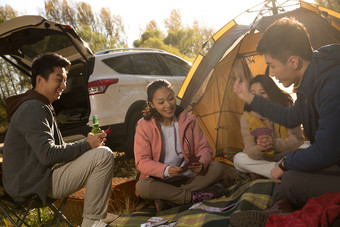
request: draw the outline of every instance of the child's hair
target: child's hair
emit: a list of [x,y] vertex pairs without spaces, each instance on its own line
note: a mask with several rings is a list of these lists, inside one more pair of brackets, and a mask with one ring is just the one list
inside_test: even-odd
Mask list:
[[165,87],[173,91],[173,88],[171,84],[166,80],[162,79],[158,79],[150,83],[147,87],[147,96],[146,107],[143,111],[143,117],[145,120],[149,120],[152,118],[156,118],[154,119],[158,120],[162,119],[162,117],[155,108],[152,108],[150,104],[151,103],[155,93],[157,90],[163,87]]
[[[293,100],[291,96],[286,92],[280,89],[272,79],[267,75],[260,74],[251,79],[249,83],[249,88],[250,88],[252,84],[257,83],[261,83],[261,84],[268,95],[269,99],[273,102],[283,106],[287,107],[293,104]],[[250,112],[252,109],[250,105],[246,104],[244,108],[245,111]]]

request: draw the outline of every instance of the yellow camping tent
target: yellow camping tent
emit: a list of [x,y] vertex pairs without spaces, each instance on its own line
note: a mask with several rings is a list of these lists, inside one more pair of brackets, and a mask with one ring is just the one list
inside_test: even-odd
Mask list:
[[[324,45],[334,43],[340,43],[340,14],[323,7],[301,1],[285,1],[282,5],[277,1],[267,0],[259,11],[253,22],[249,25],[241,25],[236,22],[237,17],[227,24],[212,37],[209,41],[210,49],[206,50],[203,48],[195,60],[178,94],[181,101],[180,105],[197,116],[200,124],[214,150],[214,154],[215,160],[221,160],[232,165],[232,160],[235,153],[243,150],[243,143],[240,131],[239,121],[243,111],[244,103],[233,93],[233,86],[235,79],[239,76],[248,79],[258,74],[264,74],[266,66],[263,57],[256,53],[256,46],[263,33],[268,26],[276,20],[282,17],[293,17],[305,25],[310,35],[312,45],[315,50]],[[270,16],[265,15],[266,12],[271,12]],[[245,14],[249,13],[252,10],[247,10]]]

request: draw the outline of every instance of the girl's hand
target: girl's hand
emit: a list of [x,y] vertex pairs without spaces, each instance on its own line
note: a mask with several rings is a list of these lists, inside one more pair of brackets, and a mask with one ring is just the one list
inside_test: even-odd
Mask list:
[[174,177],[179,175],[183,171],[182,168],[174,166],[171,166],[168,171],[168,172],[170,176],[170,177]]
[[200,162],[193,162],[195,163],[191,163],[188,167],[188,169],[196,173],[200,173],[203,169],[203,164]]
[[273,147],[273,140],[271,135],[262,135],[264,136],[259,136],[256,141],[257,143],[258,148],[260,151],[264,151],[271,150]]

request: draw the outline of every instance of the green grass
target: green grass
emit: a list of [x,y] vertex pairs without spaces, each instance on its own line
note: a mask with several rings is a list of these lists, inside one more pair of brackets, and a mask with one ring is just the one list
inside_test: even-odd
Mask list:
[[[27,224],[31,225],[32,226],[40,226],[47,225],[51,223],[53,218],[53,212],[47,207],[45,208],[39,208],[40,210],[40,222],[37,210],[38,209],[34,209],[30,211],[26,220]],[[1,215],[0,226],[13,226],[4,213],[0,212]],[[13,216],[11,217],[15,220],[18,220]]]

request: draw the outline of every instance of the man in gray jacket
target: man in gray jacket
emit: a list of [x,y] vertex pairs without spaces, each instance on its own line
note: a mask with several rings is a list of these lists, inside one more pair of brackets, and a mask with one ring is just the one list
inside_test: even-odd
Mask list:
[[65,197],[79,190],[86,184],[86,192],[84,206],[82,226],[107,226],[99,220],[106,217],[113,173],[114,159],[112,152],[108,147],[102,146],[106,140],[105,132],[95,135],[89,134],[86,139],[71,143],[64,142],[55,120],[55,115],[52,102],[58,100],[66,87],[67,71],[71,63],[65,58],[54,53],[49,53],[40,56],[33,61],[32,68],[32,89],[23,94],[10,97],[6,100],[6,110],[10,119],[8,130],[5,138],[3,160],[3,183],[6,191],[12,198],[18,201],[23,201],[32,194],[37,194],[44,204],[50,199],[57,199]]

